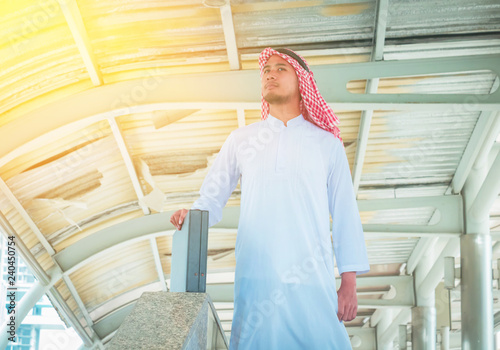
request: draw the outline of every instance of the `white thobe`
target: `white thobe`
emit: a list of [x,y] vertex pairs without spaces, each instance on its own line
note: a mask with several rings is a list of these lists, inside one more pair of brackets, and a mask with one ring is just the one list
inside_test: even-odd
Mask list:
[[[334,269],[334,251],[340,275],[345,271],[367,272],[369,267],[361,222],[353,189],[348,161],[340,140],[330,133],[299,116],[288,121],[286,127],[281,120],[270,115],[267,119],[232,131],[221,148],[200,189],[200,197],[190,209],[209,210],[209,227],[221,221],[223,208],[240,179],[241,183],[240,213],[235,252],[234,311],[229,350],[284,349],[351,349],[347,331],[337,316],[338,305]],[[333,221],[332,239],[330,235],[330,213]]]

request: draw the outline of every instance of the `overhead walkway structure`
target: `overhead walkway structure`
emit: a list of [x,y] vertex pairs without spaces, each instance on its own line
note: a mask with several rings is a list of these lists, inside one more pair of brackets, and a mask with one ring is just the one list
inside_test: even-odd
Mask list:
[[[103,349],[111,342],[121,324],[144,292],[167,292],[171,289],[174,227],[168,221],[174,211],[192,206],[207,172],[230,131],[259,121],[261,100],[257,57],[266,46],[286,46],[304,56],[313,69],[320,90],[339,118],[371,264],[371,272],[358,278],[359,316],[346,324],[354,349],[433,348],[493,349],[500,324],[498,297],[498,262],[500,258],[499,143],[500,4],[495,0],[464,1],[274,1],[208,1],[126,2],[79,0],[37,2],[25,0],[0,3],[0,154],[0,231],[16,239],[18,251],[38,281],[18,304],[19,321],[42,294],[48,296],[65,322],[79,334],[86,348]],[[234,256],[241,193],[239,184],[229,199],[220,222],[209,229],[206,286],[227,339],[230,335],[233,308]]]

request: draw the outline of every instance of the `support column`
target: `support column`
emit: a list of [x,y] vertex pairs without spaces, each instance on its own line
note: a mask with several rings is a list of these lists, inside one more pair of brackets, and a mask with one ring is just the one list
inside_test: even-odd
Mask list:
[[500,154],[496,154],[494,160],[483,155],[478,158],[465,183],[463,191],[465,204],[465,233],[461,238],[461,308],[462,330],[462,350],[473,350],[477,349],[488,350],[494,350],[494,332],[492,286],[492,241],[489,226],[489,212],[500,191]]
[[423,306],[412,307],[412,349],[419,350],[435,350],[436,340],[436,311],[435,307]]
[[433,265],[436,265],[439,258],[439,253],[436,249],[436,245],[433,245],[424,255],[414,271],[415,283],[418,287],[416,291],[416,306],[412,308],[412,330],[411,335],[412,345],[412,349],[421,350],[435,350],[436,344],[436,319],[435,296],[435,287],[433,282],[429,287],[425,282],[431,272]]
[[392,349],[392,342],[387,341],[383,339],[383,335],[388,328],[391,324],[393,320],[393,310],[389,308],[384,310],[384,314],[381,318],[376,327],[377,343],[377,350],[387,350]]
[[473,350],[477,349],[488,350],[494,350],[493,336],[494,338],[493,325],[492,284],[492,270],[491,261],[492,241],[490,235],[478,234],[467,234],[462,236],[461,241],[461,304],[462,326],[462,346],[463,350]]
[[441,350],[449,350],[450,348],[449,341],[450,343],[450,327],[445,326],[447,327],[441,327]]
[[[41,285],[39,282],[35,282],[31,288],[21,299],[15,309],[15,313],[11,315],[10,314],[6,315],[6,320],[0,329],[0,349],[5,349],[8,344],[8,338],[16,335],[17,329],[29,312],[46,292],[49,287]],[[11,316],[14,318],[11,321]]]

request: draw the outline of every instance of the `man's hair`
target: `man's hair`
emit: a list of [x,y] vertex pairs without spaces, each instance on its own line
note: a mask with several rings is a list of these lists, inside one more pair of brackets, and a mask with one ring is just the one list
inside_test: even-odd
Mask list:
[[296,54],[292,51],[288,49],[284,48],[279,48],[274,50],[277,51],[277,52],[285,54],[289,56],[295,60],[308,72],[309,72],[309,70],[307,66],[303,60]]

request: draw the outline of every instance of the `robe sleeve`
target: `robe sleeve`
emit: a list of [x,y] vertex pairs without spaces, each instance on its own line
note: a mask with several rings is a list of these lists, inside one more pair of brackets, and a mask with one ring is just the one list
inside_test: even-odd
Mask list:
[[329,210],[333,221],[332,230],[333,245],[339,273],[354,271],[358,274],[367,273],[370,268],[368,260],[363,231],[352,182],[348,159],[339,139],[335,139],[335,146],[331,153],[333,165],[328,176],[327,187],[329,206]]
[[207,210],[209,213],[209,227],[213,226],[222,219],[222,210],[226,204],[231,194],[237,185],[240,175],[236,154],[236,146],[233,133],[231,132],[218,153],[215,160],[207,174],[203,182],[199,192],[200,196],[192,205],[191,209]]

